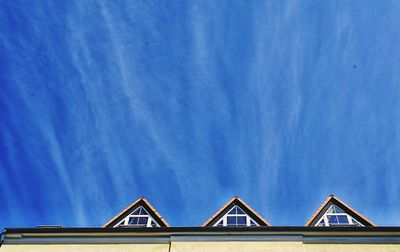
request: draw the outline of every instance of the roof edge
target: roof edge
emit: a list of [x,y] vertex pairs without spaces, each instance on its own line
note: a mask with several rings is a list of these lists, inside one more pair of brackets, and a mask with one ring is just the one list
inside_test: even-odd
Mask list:
[[245,227],[205,227],[194,226],[190,227],[164,227],[132,228],[112,228],[90,227],[77,227],[49,228],[5,228],[3,233],[6,236],[22,234],[35,234],[33,235],[42,234],[63,234],[67,236],[70,235],[72,236],[76,233],[133,233],[141,234],[146,233],[166,233],[166,234],[187,232],[204,233],[234,233],[241,234],[244,232],[256,233],[261,232],[297,232],[324,233],[333,235],[337,235],[340,233],[388,233],[396,233],[396,235],[400,236],[400,226],[385,226],[373,227],[369,226],[363,227],[325,227],[303,226],[267,226]]

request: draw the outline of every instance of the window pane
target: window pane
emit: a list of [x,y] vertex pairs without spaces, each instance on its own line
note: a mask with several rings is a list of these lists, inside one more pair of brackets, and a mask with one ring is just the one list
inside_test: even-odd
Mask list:
[[141,210],[142,208],[141,212],[141,215],[149,215],[147,211],[142,207]]
[[241,208],[237,207],[237,214],[245,214],[245,213]]
[[242,216],[238,216],[240,217],[237,217],[237,225],[240,226],[246,226],[246,217]]
[[229,217],[228,215],[227,220],[227,225],[230,226],[236,226],[236,217]]
[[223,221],[221,221],[215,226],[223,226]]
[[137,217],[133,217],[129,219],[129,223],[127,224],[136,225],[137,225],[138,221],[139,218]]
[[337,217],[334,215],[332,215],[328,216],[330,215],[327,216],[329,224],[334,224],[338,223]]
[[138,224],[141,225],[147,225],[147,219],[149,218],[145,217],[139,217],[139,221]]
[[228,212],[229,215],[232,215],[237,213],[237,207],[235,207],[237,206],[233,207],[231,211]]
[[347,216],[341,215],[336,216],[338,217],[338,222],[342,224],[348,224],[348,221]]
[[157,227],[157,224],[153,221],[151,221],[151,226],[153,227]]
[[148,220],[148,217],[139,217],[139,223],[138,221],[139,225],[144,225],[142,224],[146,225]]
[[250,221],[250,226],[257,226],[257,224],[251,220]]
[[143,209],[144,208],[140,207],[139,215],[142,215],[143,213]]
[[140,213],[141,207],[137,208],[132,214],[133,215],[139,215]]
[[338,207],[334,205],[333,207],[334,211],[334,213],[343,213],[345,212]]

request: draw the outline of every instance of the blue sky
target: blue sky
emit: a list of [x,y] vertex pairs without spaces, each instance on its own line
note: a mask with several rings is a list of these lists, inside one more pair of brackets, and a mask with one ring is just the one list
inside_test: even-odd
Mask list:
[[234,195],[238,195],[273,225],[303,225],[328,195],[333,193],[380,226],[400,225],[400,27],[400,3],[396,1],[333,0],[312,1],[21,1],[0,1],[0,227],[34,227],[39,224],[57,224],[65,226],[100,226],[140,196],[145,196],[173,226],[199,226]]

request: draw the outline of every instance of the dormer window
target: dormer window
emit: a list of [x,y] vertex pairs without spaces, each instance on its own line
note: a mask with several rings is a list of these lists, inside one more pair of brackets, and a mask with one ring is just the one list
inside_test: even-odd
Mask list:
[[157,223],[144,208],[144,207],[140,206],[134,211],[126,217],[118,224],[115,226],[122,227],[160,227]]
[[234,206],[227,214],[222,217],[220,221],[215,224],[214,226],[226,226],[230,227],[251,226],[260,226],[255,221],[238,206]]
[[316,226],[364,226],[361,224],[337,206],[336,205],[332,205],[328,210],[322,217],[318,222]]
[[205,227],[240,227],[263,226],[270,226],[270,224],[241,199],[237,195],[228,202],[210,218],[202,225]]
[[143,197],[133,203],[123,211],[117,215],[107,223],[103,226],[106,228],[118,228],[125,227],[123,228],[146,227],[168,227],[169,225],[163,218],[147,200]]
[[372,222],[345,203],[335,196],[331,194],[322,204],[319,208],[311,217],[304,226],[329,227],[362,227],[375,226]]

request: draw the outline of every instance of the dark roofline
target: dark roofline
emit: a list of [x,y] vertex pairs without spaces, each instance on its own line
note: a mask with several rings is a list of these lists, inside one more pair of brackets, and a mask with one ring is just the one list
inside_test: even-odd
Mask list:
[[4,235],[21,234],[62,234],[93,233],[152,233],[156,234],[183,233],[193,232],[198,233],[216,233],[227,234],[249,232],[254,233],[261,232],[259,233],[270,232],[272,233],[277,232],[286,232],[335,233],[374,233],[387,232],[400,233],[400,226],[374,227],[319,227],[297,226],[259,226],[255,227],[167,227],[145,228],[104,228],[80,227],[58,228],[4,228]]
[[183,227],[137,228],[6,228],[1,243],[8,244],[76,244],[146,244],[169,244],[180,241],[188,242],[227,241],[247,241],[251,242],[270,241],[313,243],[321,243],[330,244],[334,243],[367,244],[400,244],[400,227],[322,227],[284,226],[279,227],[263,226],[256,227]]

